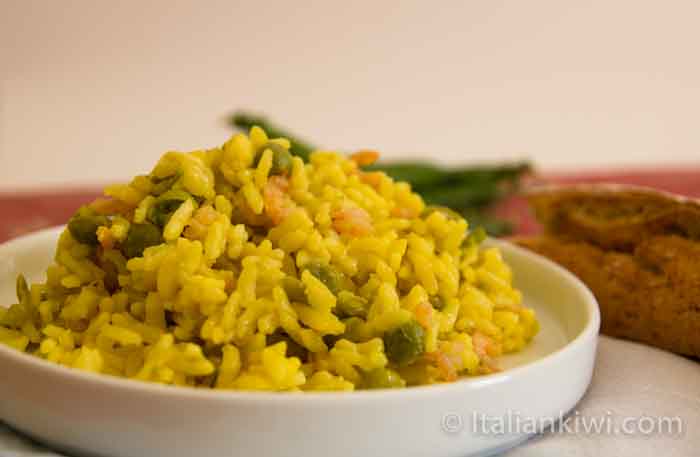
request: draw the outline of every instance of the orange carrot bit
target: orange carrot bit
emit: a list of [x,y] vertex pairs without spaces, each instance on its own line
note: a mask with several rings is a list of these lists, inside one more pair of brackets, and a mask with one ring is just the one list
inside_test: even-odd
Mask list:
[[365,183],[369,185],[375,189],[378,190],[381,185],[382,179],[385,173],[377,171],[378,172],[364,172],[360,174],[360,180]]
[[361,150],[354,153],[349,158],[359,166],[365,166],[370,165],[374,163],[378,160],[380,155],[377,151],[371,150]]
[[270,219],[274,225],[278,225],[289,215],[293,208],[293,204],[287,193],[289,185],[289,181],[285,178],[281,176],[272,176],[267,182],[263,190],[263,197],[265,213]]
[[104,250],[109,250],[114,247],[115,241],[110,230],[104,226],[99,226],[96,233],[98,241]]
[[347,208],[341,210],[335,211],[332,215],[333,228],[339,233],[348,235],[354,237],[364,236],[372,233],[373,229],[371,218],[369,214],[362,208]]
[[457,371],[453,363],[447,355],[443,352],[438,350],[433,352],[427,353],[425,355],[429,362],[435,365],[442,379],[448,382],[454,382],[458,377]]
[[420,302],[414,310],[416,320],[423,328],[428,329],[432,326],[433,320],[433,316],[434,310],[432,306],[429,302]]

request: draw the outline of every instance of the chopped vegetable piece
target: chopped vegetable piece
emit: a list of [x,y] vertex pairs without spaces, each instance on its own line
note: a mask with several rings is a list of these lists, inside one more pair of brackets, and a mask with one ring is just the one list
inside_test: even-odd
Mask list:
[[307,299],[305,292],[305,287],[301,280],[290,276],[284,277],[282,285],[289,300],[295,302],[306,303]]
[[484,228],[478,227],[470,232],[464,242],[465,246],[472,245],[479,245],[487,238],[487,234]]
[[469,223],[470,227],[482,227],[488,235],[495,236],[504,236],[513,233],[513,225],[510,221],[499,219],[489,214],[482,209],[473,207],[461,209],[463,216]]
[[269,149],[273,152],[272,161],[272,166],[269,173],[271,175],[284,175],[289,173],[292,167],[292,154],[282,145],[273,142],[269,142],[261,148],[256,156],[253,166],[257,166],[265,150]]
[[384,335],[383,339],[385,347],[385,352],[389,360],[399,366],[405,366],[415,361],[424,351],[424,329],[415,321],[411,320]]
[[128,259],[141,256],[146,248],[152,246],[162,243],[162,239],[161,230],[153,224],[145,223],[143,224],[132,224],[129,231],[126,239],[122,245],[122,251],[125,257]]
[[158,227],[164,227],[167,223],[172,215],[180,206],[183,202],[193,197],[189,193],[179,190],[169,190],[160,196],[149,210],[148,212],[147,219]]
[[335,296],[342,290],[341,286],[345,276],[340,272],[331,266],[314,262],[313,262],[306,266],[307,270],[324,284]]
[[162,178],[158,178],[154,176],[150,177],[151,181],[154,185],[151,191],[152,195],[158,196],[162,194],[171,189],[174,184],[181,178],[183,172],[179,171],[178,172],[170,176]]
[[376,369],[363,373],[363,387],[369,389],[392,388],[398,388],[405,387],[406,383],[396,371],[388,368],[376,368]]
[[367,315],[368,301],[364,298],[356,295],[351,292],[345,290],[338,293],[336,309],[338,313],[341,317],[360,317],[365,318]]
[[97,235],[97,227],[109,225],[109,221],[105,216],[97,215],[87,207],[83,207],[72,217],[68,223],[68,229],[74,239],[80,243],[93,246],[97,246],[99,243]]
[[350,155],[350,159],[354,161],[357,165],[361,167],[370,165],[376,162],[379,158],[379,152],[372,150],[360,150]]
[[446,186],[439,186],[419,191],[427,204],[440,205],[455,208],[460,208],[466,206],[484,206],[502,198],[505,194],[498,182],[487,182],[478,184],[467,182],[463,183],[452,183]]

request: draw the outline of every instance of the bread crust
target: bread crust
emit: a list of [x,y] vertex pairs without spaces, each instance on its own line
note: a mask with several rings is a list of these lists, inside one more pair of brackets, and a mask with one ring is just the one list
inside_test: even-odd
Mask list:
[[685,355],[700,356],[700,206],[696,201],[648,189],[626,186],[610,186],[591,185],[540,189],[530,193],[529,200],[545,230],[542,236],[515,239],[517,243],[551,259],[573,272],[593,291],[600,305],[602,318],[601,332],[609,335],[642,342]]

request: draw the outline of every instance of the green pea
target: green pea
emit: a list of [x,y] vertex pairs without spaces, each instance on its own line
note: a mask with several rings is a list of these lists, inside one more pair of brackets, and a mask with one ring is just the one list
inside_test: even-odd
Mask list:
[[179,171],[172,175],[162,178],[160,178],[153,176],[150,177],[151,181],[154,185],[151,191],[152,195],[158,196],[162,194],[171,189],[174,184],[181,178],[183,172]]
[[369,389],[392,388],[400,388],[405,387],[406,383],[396,371],[388,368],[376,368],[376,369],[363,373],[362,382],[362,387]]
[[270,172],[271,175],[283,175],[287,174],[291,171],[292,165],[292,156],[290,152],[284,148],[280,146],[279,148],[273,150],[273,157],[272,166]]
[[314,262],[306,265],[306,269],[317,278],[336,296],[342,289],[342,284],[345,278],[343,274],[331,266]]
[[348,291],[340,291],[337,297],[337,301],[336,310],[341,317],[359,317],[366,318],[367,314],[368,302],[365,298],[356,295]]
[[86,209],[81,209],[68,221],[68,230],[73,238],[80,243],[93,246],[97,246],[99,242],[96,234],[98,227],[108,225],[109,221],[106,217],[92,214]]
[[[343,322],[345,325],[345,332],[339,336],[334,336],[338,339],[343,338],[356,343],[362,342],[367,340],[365,333],[362,330],[366,323],[364,320],[358,317],[351,317],[343,320]],[[329,343],[329,348],[332,347]],[[324,342],[326,338],[324,335]]]
[[383,337],[385,352],[389,360],[399,366],[405,366],[410,364],[416,360],[424,351],[424,329],[415,321],[411,320],[387,333]]
[[287,296],[291,302],[295,302],[306,303],[307,299],[305,291],[305,287],[303,283],[298,279],[291,276],[286,276],[283,278],[282,285]]
[[285,147],[273,142],[268,142],[260,149],[254,161],[254,165],[256,168],[263,154],[266,149],[270,149],[273,153],[272,160],[272,166],[269,173],[271,175],[280,175],[287,174],[290,172],[292,165],[292,155]]
[[152,224],[144,223],[142,224],[132,224],[127,235],[126,239],[122,244],[122,251],[124,255],[128,259],[141,256],[146,248],[160,244],[162,241],[162,237],[160,229]]
[[147,217],[150,222],[161,228],[165,226],[174,212],[178,209],[183,202],[192,197],[189,193],[179,190],[169,190],[161,195],[154,203],[149,210]]
[[179,207],[184,202],[180,200],[165,200],[163,201],[158,201],[153,204],[149,210],[148,215],[148,220],[159,227],[164,227],[167,223],[172,215]]

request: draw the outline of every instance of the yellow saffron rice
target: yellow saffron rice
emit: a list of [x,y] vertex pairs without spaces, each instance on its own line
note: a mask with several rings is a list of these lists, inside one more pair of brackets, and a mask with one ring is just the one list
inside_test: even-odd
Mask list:
[[511,271],[496,248],[480,248],[481,237],[463,218],[444,208],[428,207],[406,182],[396,182],[381,172],[363,172],[368,153],[349,158],[334,152],[316,151],[307,163],[289,153],[289,140],[269,137],[255,126],[248,135],[237,134],[221,147],[187,153],[166,152],[149,175],[136,176],[129,184],[106,187],[104,197],[77,211],[58,241],[54,264],[47,269],[46,282],[28,285],[21,275],[18,279],[18,303],[0,310],[0,342],[61,365],[130,379],[208,388],[287,391],[344,390],[399,387],[445,382],[498,370],[497,356],[522,349],[539,330],[534,311],[521,305],[521,294],[511,286]]

